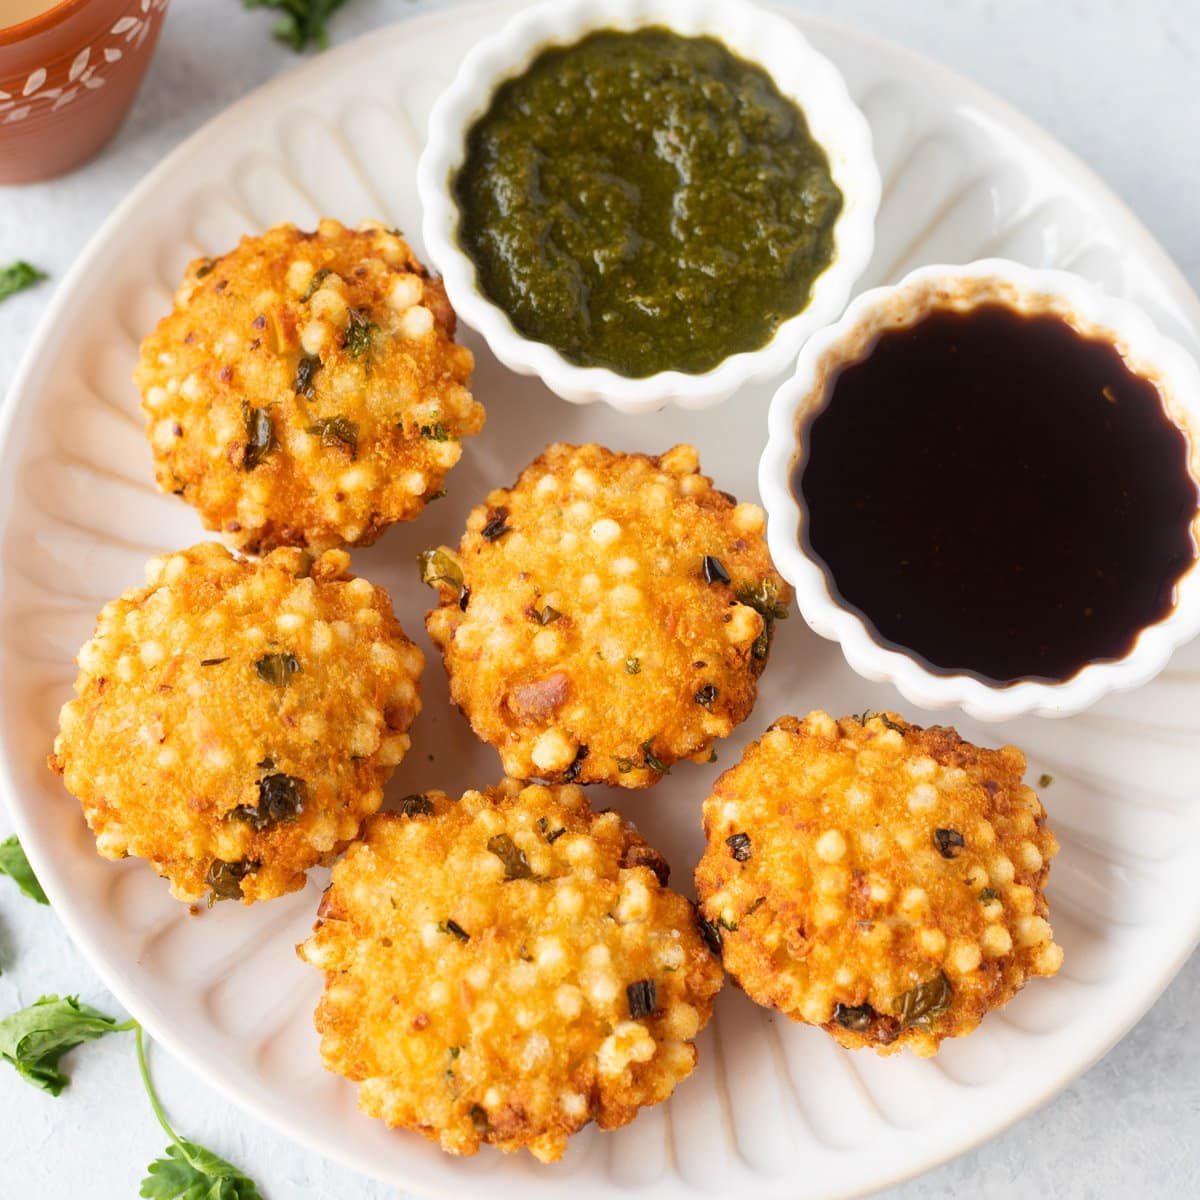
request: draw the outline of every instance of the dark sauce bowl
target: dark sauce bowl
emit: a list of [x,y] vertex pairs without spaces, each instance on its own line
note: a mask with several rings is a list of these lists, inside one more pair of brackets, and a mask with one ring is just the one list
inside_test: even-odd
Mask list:
[[[426,145],[418,166],[418,190],[423,210],[423,240],[459,318],[482,335],[496,359],[517,373],[537,376],[562,399],[581,404],[603,401],[623,413],[651,413],[672,404],[689,410],[720,404],[749,382],[776,376],[789,369],[805,339],[840,313],[872,255],[880,186],[869,127],[835,66],[811,46],[792,20],[743,0],[550,0],[521,11],[497,32],[481,41],[464,57],[454,80],[432,108]],[[466,158],[469,131],[487,111],[498,88],[527,69],[547,48],[572,45],[600,30],[627,32],[658,26],[685,37],[714,37],[739,57],[764,69],[782,94],[803,110],[812,137],[823,149],[844,204],[833,227],[834,259],[816,278],[806,307],[780,324],[760,349],[732,354],[704,373],[666,370],[640,377],[622,375],[606,367],[575,365],[551,345],[521,335],[505,311],[484,293],[476,264],[459,244],[460,215],[452,184]]]
[[860,294],[838,322],[813,335],[801,352],[795,374],[774,394],[769,415],[769,439],[759,466],[759,488],[768,516],[768,543],[778,570],[795,588],[797,606],[813,631],[839,644],[850,667],[865,678],[893,683],[908,700],[929,710],[957,707],[979,720],[998,721],[1026,714],[1060,717],[1080,712],[1109,692],[1142,686],[1163,669],[1174,650],[1200,633],[1200,512],[1190,520],[1191,556],[1174,584],[1173,603],[1163,617],[1137,630],[1123,655],[1089,661],[1065,678],[1022,678],[1009,682],[991,680],[977,671],[937,668],[916,652],[883,638],[861,612],[844,601],[826,564],[809,549],[807,504],[799,486],[813,424],[828,405],[839,372],[864,360],[884,334],[917,326],[928,315],[944,310],[961,313],[996,304],[1025,316],[1051,316],[1071,327],[1081,338],[1111,344],[1131,374],[1154,385],[1168,419],[1184,436],[1186,472],[1200,489],[1200,366],[1181,346],[1161,335],[1147,316],[1132,304],[1106,295],[1072,273],[1030,268],[995,258],[960,266],[933,265],[915,270],[896,285]]

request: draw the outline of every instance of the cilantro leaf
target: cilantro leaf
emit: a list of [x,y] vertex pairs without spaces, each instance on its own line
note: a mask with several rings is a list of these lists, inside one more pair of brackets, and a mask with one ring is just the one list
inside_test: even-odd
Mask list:
[[141,1183],[139,1195],[147,1200],[262,1200],[256,1184],[242,1172],[222,1158],[182,1137],[166,1149],[165,1156],[150,1164],[146,1178]]
[[171,1140],[164,1155],[150,1164],[138,1194],[145,1200],[263,1200],[254,1181],[228,1161],[188,1139],[178,1136],[167,1120],[149,1074],[142,1031],[140,1024],[136,1028],[136,1041],[139,1072],[156,1118]]
[[82,1043],[97,1039],[109,1033],[130,1030],[137,1024],[133,1020],[119,1024],[112,1018],[70,996],[60,999],[56,994],[42,997],[33,1005],[14,1013],[0,1021],[0,1057],[9,1062],[27,1082],[57,1097],[69,1082],[69,1077],[57,1068],[63,1054]]
[[22,259],[0,268],[0,301],[47,278],[46,274]]
[[346,0],[243,0],[246,9],[267,8],[277,10],[283,14],[273,29],[274,36],[287,44],[295,51],[302,52],[311,41],[320,49],[324,49],[330,44],[326,24],[329,17],[344,4]]
[[0,874],[9,875],[26,896],[43,905],[48,905],[49,901],[36,877],[16,836],[12,836],[0,843]]

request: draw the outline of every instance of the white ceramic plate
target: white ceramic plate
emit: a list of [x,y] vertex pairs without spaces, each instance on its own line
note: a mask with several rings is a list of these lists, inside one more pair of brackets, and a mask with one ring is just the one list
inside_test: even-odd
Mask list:
[[[155,491],[130,374],[138,340],[164,311],[187,259],[227,249],[241,234],[287,218],[310,227],[321,213],[354,223],[370,214],[418,231],[413,171],[426,111],[468,45],[514,11],[509,1],[424,15],[331,53],[259,90],[194,136],[131,194],[66,279],[8,399],[0,458],[0,788],[57,912],[118,998],[172,1051],[254,1113],[330,1156],[401,1187],[457,1197],[611,1196],[625,1188],[658,1198],[703,1194],[830,1198],[865,1192],[926,1168],[993,1134],[1064,1086],[1115,1041],[1153,1001],[1194,945],[1200,924],[1200,808],[1193,803],[1200,692],[1200,648],[1184,649],[1158,681],[1064,722],[1020,720],[1002,731],[1030,752],[1032,779],[1053,774],[1044,796],[1063,846],[1049,885],[1053,922],[1067,960],[1057,980],[1035,981],[1008,1007],[931,1061],[842,1053],[825,1034],[769,1016],[728,987],[700,1044],[700,1067],[671,1100],[613,1135],[586,1130],[556,1167],[486,1150],[470,1161],[449,1158],[425,1141],[358,1116],[351,1084],[322,1072],[310,1019],[320,980],[291,950],[309,929],[324,877],[296,896],[248,909],[226,904],[191,918],[144,863],[99,860],[75,803],[44,767],[58,707],[69,694],[75,653],[103,602],[141,579],[144,558],[203,538],[190,508]],[[1196,349],[1200,304],[1144,229],[1090,173],[1018,114],[935,65],[849,31],[804,18],[805,33],[838,63],[873,125],[885,187],[875,262],[862,286],[896,277],[922,261],[963,261],[991,254],[1073,269],[1144,305],[1165,333]],[[489,408],[488,426],[450,478],[448,498],[356,559],[357,568],[390,587],[402,622],[420,641],[430,594],[418,583],[412,557],[423,546],[457,538],[467,509],[492,486],[509,482],[548,439],[599,440],[619,448],[660,450],[681,439],[695,440],[717,485],[752,497],[770,387],[745,392],[717,410],[626,419],[601,406],[573,407],[481,356],[475,390]],[[890,705],[921,718],[886,687],[854,677],[838,652],[794,617],[782,625],[753,718],[720,752],[724,766],[777,716],[821,706],[838,713]],[[434,784],[452,791],[495,779],[499,762],[448,704],[441,665],[431,656],[413,752],[394,778],[394,797]],[[630,814],[670,859],[684,889],[700,852],[699,803],[717,769],[684,764],[650,794],[596,794]],[[999,731],[960,721],[964,734],[991,742]]]

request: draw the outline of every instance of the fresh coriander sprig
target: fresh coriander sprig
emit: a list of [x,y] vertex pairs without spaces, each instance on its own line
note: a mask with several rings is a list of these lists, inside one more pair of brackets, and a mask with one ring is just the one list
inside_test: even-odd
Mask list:
[[136,1025],[136,1042],[139,1071],[156,1118],[171,1140],[164,1156],[151,1163],[140,1186],[139,1195],[147,1200],[263,1200],[254,1181],[227,1161],[176,1133],[167,1119],[150,1077],[145,1051],[142,1028]]
[[283,14],[273,29],[274,36],[287,44],[295,51],[302,52],[311,41],[320,49],[326,49],[329,43],[327,24],[329,17],[344,4],[346,0],[243,0],[247,9],[265,8],[278,10]]
[[70,996],[61,999],[56,995],[46,995],[28,1007],[0,1020],[0,1057],[11,1064],[26,1081],[56,1097],[70,1081],[68,1076],[57,1067],[62,1054],[85,1042],[95,1040],[109,1033],[126,1031],[137,1027],[133,1020],[119,1024],[112,1018]]
[[0,875],[8,875],[26,896],[43,905],[48,905],[49,901],[30,865],[17,836],[12,836],[0,843]]
[[47,278],[46,274],[25,261],[19,260],[0,268],[0,301]]

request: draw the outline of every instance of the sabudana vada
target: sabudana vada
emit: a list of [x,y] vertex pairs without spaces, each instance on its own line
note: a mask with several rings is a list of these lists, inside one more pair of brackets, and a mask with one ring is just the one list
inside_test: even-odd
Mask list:
[[359,1109],[393,1126],[416,1130],[452,1154],[474,1154],[483,1142],[509,1152],[525,1148],[543,1162],[560,1159],[571,1135],[593,1120],[604,1130],[626,1125],[645,1106],[663,1102],[696,1065],[695,1037],[709,1019],[723,973],[698,931],[692,903],[666,887],[667,865],[616,812],[592,813],[579,786],[523,786],[512,781],[454,799],[438,791],[408,797],[396,812],[378,814],[335,868],[312,936],[297,949],[304,960],[325,973],[325,992],[315,1015],[325,1067],[359,1083]]
[[457,552],[441,546],[421,557],[422,577],[439,591],[439,605],[427,616],[427,629],[447,668],[452,698],[480,738],[498,750],[507,776],[558,782],[603,783],[630,788],[652,787],[678,760],[710,761],[715,743],[749,715],[770,647],[774,621],[786,616],[790,591],[772,565],[764,538],[764,512],[756,504],[737,502],[700,473],[696,449],[680,444],[659,457],[560,444],[551,446],[523,472],[513,487],[494,491],[470,515]]
[[1054,975],[1064,956],[1053,940],[1043,891],[1057,846],[1036,793],[1022,782],[1026,759],[1017,748],[981,749],[943,727],[922,729],[889,712],[835,719],[816,711],[803,720],[785,716],[747,750],[739,763],[720,776],[702,810],[708,846],[696,872],[696,886],[709,935],[722,946],[725,968],[752,999],[799,1021],[821,1026],[847,1048],[870,1047],[885,1055],[906,1047],[930,1056],[944,1038],[968,1034],[988,1012],[1008,1002],[1033,975]]
[[462,438],[480,432],[485,414],[468,389],[474,358],[453,340],[456,321],[440,281],[431,277],[399,235],[373,222],[353,231],[330,219],[309,234],[285,224],[243,241],[226,255],[193,261],[175,297],[173,310],[143,342],[135,378],[141,390],[158,486],[196,506],[206,526],[246,553],[264,553],[283,544],[317,549],[370,545],[390,523],[414,519],[441,490],[447,472],[460,459]]
[[147,858],[179,900],[240,899],[248,904],[302,888],[309,866],[329,863],[358,833],[364,819],[381,807],[384,785],[409,747],[408,730],[420,708],[418,685],[424,659],[396,621],[386,591],[348,573],[349,555],[339,550],[314,557],[297,549],[280,548],[258,562],[241,561],[211,542],[150,561],[144,587],[130,589],[100,612],[96,632],[78,654],[77,698],[64,705],[50,765],[79,800],[101,856]]

